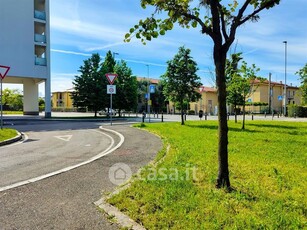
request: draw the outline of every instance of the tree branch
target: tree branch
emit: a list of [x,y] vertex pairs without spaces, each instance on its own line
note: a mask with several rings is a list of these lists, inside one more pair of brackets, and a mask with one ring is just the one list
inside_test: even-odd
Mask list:
[[218,3],[218,6],[221,16],[222,29],[221,27],[223,35],[225,39],[226,42],[228,40],[229,38],[229,37],[226,30],[226,26],[225,17],[224,19],[225,15],[223,11],[223,9],[220,3]]
[[198,22],[202,28],[202,33],[205,33],[208,34],[211,38],[213,35],[211,28],[205,25],[205,23],[198,17],[192,14],[188,13],[182,12],[182,15],[186,17],[187,18],[194,20]]

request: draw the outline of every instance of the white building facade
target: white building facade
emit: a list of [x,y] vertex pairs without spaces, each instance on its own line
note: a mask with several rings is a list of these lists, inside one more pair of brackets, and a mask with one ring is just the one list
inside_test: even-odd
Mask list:
[[49,0],[0,0],[0,65],[9,66],[10,70],[4,79],[3,83],[23,84],[24,106],[23,110],[25,115],[39,115],[38,99],[39,95],[38,90],[38,84],[45,83],[45,117],[51,117],[51,111],[50,54],[50,27],[49,4]]

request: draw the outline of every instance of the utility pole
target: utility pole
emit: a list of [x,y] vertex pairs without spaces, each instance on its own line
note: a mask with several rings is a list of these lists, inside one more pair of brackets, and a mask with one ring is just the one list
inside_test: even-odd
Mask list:
[[148,81],[147,96],[147,110],[149,121],[150,123],[150,102],[151,104],[150,95],[150,85],[149,70],[149,66],[147,63],[146,67],[147,65],[147,73]]
[[272,110],[272,96],[271,81],[271,73],[269,73],[269,77],[268,88],[268,112],[269,114]]
[[283,41],[283,42],[285,45],[285,75],[284,90],[284,116],[288,115],[287,114],[287,87],[286,83],[287,79],[287,41]]

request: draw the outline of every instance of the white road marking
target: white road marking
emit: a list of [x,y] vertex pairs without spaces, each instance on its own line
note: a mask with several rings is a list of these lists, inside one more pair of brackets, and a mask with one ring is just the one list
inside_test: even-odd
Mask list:
[[73,135],[65,135],[61,136],[54,136],[54,137],[64,141],[69,142]]
[[9,185],[8,186],[0,187],[0,192],[7,190],[25,185],[45,179],[54,176],[71,170],[90,163],[102,157],[111,153],[117,149],[123,144],[125,139],[124,136],[120,133],[113,130],[103,128],[100,126],[99,128],[106,131],[111,132],[118,136],[120,138],[120,142],[114,147],[112,148],[115,142],[113,138],[109,135],[100,131],[92,130],[106,136],[111,140],[111,144],[110,145],[107,149],[95,156],[86,161],[82,162],[78,164],[61,169],[44,175],[33,178],[23,181]]

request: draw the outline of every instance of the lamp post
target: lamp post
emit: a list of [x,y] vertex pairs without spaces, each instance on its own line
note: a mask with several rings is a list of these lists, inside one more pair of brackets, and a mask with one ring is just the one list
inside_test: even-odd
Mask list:
[[287,41],[283,41],[283,42],[285,45],[285,75],[284,90],[284,116],[288,115],[287,114],[287,87],[286,83],[287,77]]
[[115,60],[115,55],[119,55],[119,53],[115,52],[113,52],[113,57]]
[[150,123],[150,102],[151,104],[150,97],[150,85],[149,70],[149,66],[150,65],[146,64],[147,68],[147,75],[148,81],[147,96],[147,110],[149,121]]

